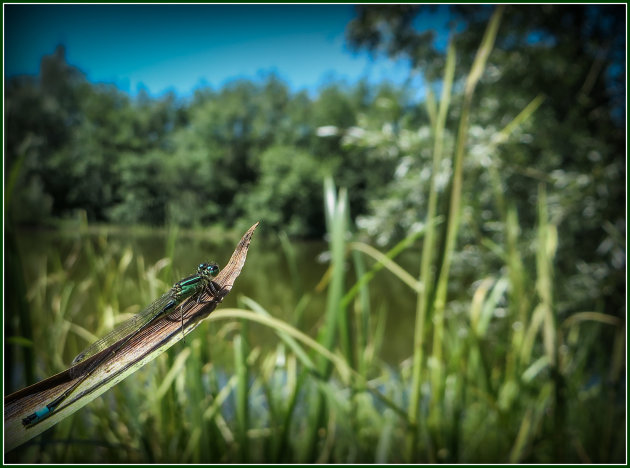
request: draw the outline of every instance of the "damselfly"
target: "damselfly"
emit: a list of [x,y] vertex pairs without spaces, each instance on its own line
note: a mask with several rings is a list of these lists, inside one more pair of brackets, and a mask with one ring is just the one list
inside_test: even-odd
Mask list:
[[[206,291],[216,297],[219,293],[218,286],[212,279],[220,271],[217,264],[211,262],[200,264],[197,269],[197,273],[181,280],[174,284],[170,290],[139,313],[121,324],[102,338],[95,342],[74,358],[72,364],[75,365],[111,347],[109,352],[105,353],[88,366],[77,381],[51,402],[23,419],[23,426],[31,426],[46,418],[90,375],[113,354],[117,352],[123,345],[157,319],[184,303],[188,298],[195,298],[199,303],[202,292]],[[183,307],[180,307],[182,328],[183,332]]]

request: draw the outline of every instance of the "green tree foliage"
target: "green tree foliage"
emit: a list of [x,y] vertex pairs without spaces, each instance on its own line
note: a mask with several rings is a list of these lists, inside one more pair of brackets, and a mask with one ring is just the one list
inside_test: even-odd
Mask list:
[[[536,219],[535,186],[541,182],[547,184],[553,222],[558,224],[561,238],[558,262],[564,278],[561,297],[574,307],[592,308],[605,294],[607,310],[623,311],[623,283],[620,276],[625,265],[623,238],[625,233],[624,197],[625,193],[625,131],[623,94],[625,87],[625,19],[623,6],[516,5],[506,8],[488,69],[476,91],[476,111],[471,117],[471,132],[465,170],[464,193],[476,193],[464,206],[463,242],[478,245],[483,237],[504,235],[495,223],[497,210],[488,167],[493,166],[501,176],[503,199],[515,202],[523,225],[533,225]],[[418,15],[434,10],[436,6],[357,6],[357,16],[348,27],[348,39],[356,49],[366,48],[375,53],[406,57],[430,81],[436,82],[444,63],[444,54],[435,46],[433,33],[416,29]],[[396,235],[395,226],[407,229],[416,209],[423,213],[424,203],[417,189],[426,185],[428,154],[420,147],[413,147],[408,160],[401,158],[398,174],[406,174],[392,181],[384,198],[375,201],[364,222],[366,226],[384,226],[390,230],[379,233],[387,240]],[[463,26],[454,38],[459,58],[456,75],[463,76],[468,71],[493,7],[458,5],[449,8],[451,21]],[[503,127],[518,115],[538,94],[546,97],[543,106],[502,145],[496,146],[494,140]],[[458,117],[457,101],[451,117]],[[392,142],[392,149],[399,148],[399,142]]]
[[329,173],[350,190],[355,215],[366,212],[369,200],[379,194],[396,167],[396,154],[385,155],[366,146],[351,144],[363,130],[360,126],[379,129],[409,121],[405,92],[386,85],[376,87],[361,83],[354,87],[329,82],[314,99],[305,92],[291,93],[287,85],[272,74],[257,82],[242,80],[230,84],[219,90],[199,89],[188,103],[180,102],[171,93],[156,99],[141,91],[134,100],[110,85],[88,83],[81,72],[66,63],[62,46],[54,54],[43,58],[38,81],[24,76],[10,79],[7,86],[7,163],[19,169],[15,205],[28,210],[16,210],[16,222],[44,223],[48,217],[72,216],[75,209],[85,210],[89,220],[122,223],[234,226],[245,218],[266,219],[269,226],[300,236],[320,236],[324,231],[324,218],[321,214],[321,180]]
[[324,232],[318,229],[324,216],[323,207],[322,187],[324,175],[329,172],[324,164],[311,156],[308,152],[289,146],[274,146],[263,152],[260,157],[260,168],[261,178],[252,191],[242,202],[246,207],[246,219],[254,219],[261,213],[267,213],[264,219],[266,224],[277,230],[286,230],[290,235],[305,237],[321,237]]
[[[169,94],[155,99],[142,92],[134,100],[111,86],[89,84],[81,72],[66,63],[63,46],[42,60],[39,77],[16,77],[6,82],[6,159],[8,171],[18,167],[13,215],[20,222],[43,223],[47,216],[69,217],[77,207],[86,211],[90,220],[130,223],[233,226],[244,217],[254,215],[291,224],[291,233],[310,236],[323,232],[323,219],[317,220],[306,206],[289,216],[277,212],[286,201],[261,203],[273,194],[288,194],[313,165],[315,182],[325,170],[348,189],[352,217],[384,244],[406,235],[423,217],[431,154],[431,138],[426,110],[413,101],[409,88],[384,85],[330,83],[312,97],[305,92],[293,93],[273,74],[258,81],[237,81],[217,90],[202,88],[186,103]],[[601,276],[600,270],[619,263],[623,230],[624,133],[622,111],[624,41],[618,7],[532,5],[507,7],[490,64],[475,94],[475,112],[471,117],[470,155],[466,159],[465,193],[477,194],[466,206],[466,240],[477,243],[482,236],[503,235],[494,224],[496,209],[487,167],[494,166],[501,175],[504,198],[515,201],[523,225],[532,225],[536,218],[531,198],[539,181],[549,184],[550,207],[565,241],[560,245],[565,271],[589,271],[571,286],[588,303],[603,283],[585,279]],[[439,85],[445,55],[433,44],[433,31],[417,31],[415,17],[435,6],[359,6],[356,19],[348,26],[348,37],[354,46],[406,57],[430,85]],[[450,15],[462,26],[454,36],[459,58],[457,68],[460,78],[468,70],[492,6],[455,6]],[[497,133],[540,93],[547,97],[543,106],[499,147],[493,143]],[[297,155],[298,164],[286,178],[279,176],[285,170],[272,163],[280,153]],[[447,155],[459,110],[456,95],[445,139]],[[319,200],[320,189],[305,180],[304,187],[313,193],[293,197],[308,203]],[[584,264],[574,265],[570,252],[579,250],[592,253]],[[446,160],[437,187],[443,189],[451,169]],[[604,288],[612,294],[619,290],[616,282]]]

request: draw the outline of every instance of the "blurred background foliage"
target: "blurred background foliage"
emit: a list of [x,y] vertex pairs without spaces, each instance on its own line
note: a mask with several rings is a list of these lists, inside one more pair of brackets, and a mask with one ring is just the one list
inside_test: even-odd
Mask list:
[[[5,95],[6,140],[5,153],[7,173],[17,170],[9,216],[16,224],[47,225],[51,219],[73,217],[77,209],[86,210],[89,222],[160,225],[244,227],[252,219],[264,219],[267,227],[299,237],[321,237],[324,231],[321,196],[322,175],[332,174],[337,184],[348,189],[353,219],[382,245],[398,240],[411,230],[426,206],[425,193],[430,172],[431,140],[426,109],[411,98],[411,89],[381,85],[330,83],[315,96],[291,92],[288,85],[272,75],[258,82],[238,81],[218,90],[202,87],[186,102],[171,93],[155,99],[142,92],[134,100],[112,86],[88,83],[82,72],[66,61],[62,45],[53,55],[42,58],[40,76],[7,79]],[[521,223],[531,227],[535,218],[532,190],[540,181],[548,185],[553,221],[559,225],[562,239],[558,260],[568,291],[584,296],[580,307],[596,297],[622,306],[621,279],[609,280],[624,258],[617,239],[624,238],[625,155],[625,83],[623,21],[615,6],[530,6],[507,9],[488,68],[476,90],[466,165],[465,192],[476,196],[466,201],[462,242],[478,243],[480,236],[493,234],[492,186],[486,168],[493,164],[502,176],[504,198],[516,201]],[[427,6],[357,7],[357,18],[348,25],[348,41],[354,46],[393,56],[407,55],[430,86],[439,86],[444,55],[433,48],[431,32],[418,34],[411,20]],[[466,28],[454,36],[459,59],[456,65],[456,89],[469,66],[492,7],[453,5],[453,19],[466,20]],[[497,133],[538,95],[544,96],[544,105],[497,148]],[[453,129],[462,95],[455,93],[447,127]],[[443,190],[451,169],[446,159],[438,186]],[[447,152],[451,150],[453,134],[447,131],[444,137]]]
[[[429,89],[440,95],[447,55],[435,47],[433,32],[416,32],[413,20],[431,5],[356,6],[356,18],[347,26],[347,42],[357,50],[370,50],[376,58],[406,56],[413,65],[408,85],[330,82],[314,95],[294,91],[274,74],[257,81],[238,80],[219,89],[201,88],[187,101],[169,93],[155,99],[142,92],[134,99],[110,85],[89,83],[79,68],[67,63],[63,46],[42,59],[39,76],[5,79],[5,220],[14,228],[55,226],[84,212],[90,223],[242,229],[261,219],[267,232],[287,233],[292,239],[321,239],[328,232],[322,183],[329,176],[347,191],[349,217],[359,236],[384,249],[426,227],[430,180],[434,178],[440,213],[448,214],[457,130],[464,101],[465,82],[494,6],[452,5],[453,42],[457,55],[453,90],[442,139],[445,156],[435,174],[432,170],[435,112],[429,99],[418,103],[411,78],[420,73]],[[521,254],[522,283],[510,277],[511,295],[523,285],[537,283],[542,275],[539,254],[542,218],[557,229],[557,249],[553,258],[553,297],[558,323],[583,310],[606,313],[625,324],[626,134],[625,13],[616,5],[520,5],[505,8],[495,43],[472,100],[463,170],[461,221],[448,284],[450,314],[455,317],[470,306],[470,284],[515,267],[500,245],[514,245]],[[578,393],[604,377],[620,327],[601,327],[589,334],[588,351],[572,388]],[[607,449],[597,448],[596,437],[565,459],[620,461],[619,435],[609,435]],[[491,328],[493,337],[479,353],[504,352],[510,345],[499,337],[513,333],[506,323]],[[490,431],[498,446],[474,451],[473,460],[492,460],[507,442]],[[506,384],[497,403],[509,408],[514,395]],[[519,395],[533,402],[539,395],[525,384]],[[618,413],[609,413],[603,424],[625,421]],[[564,460],[561,455],[538,458],[530,452],[528,460]],[[440,454],[422,453],[421,460],[440,460]],[[461,461],[455,448],[444,460]],[[401,367],[402,380],[409,374],[409,362]],[[527,119],[517,117],[534,102]],[[437,227],[443,245],[446,225]],[[601,399],[615,394],[602,390]],[[390,413],[387,428],[395,427]],[[484,414],[478,406],[467,410]]]

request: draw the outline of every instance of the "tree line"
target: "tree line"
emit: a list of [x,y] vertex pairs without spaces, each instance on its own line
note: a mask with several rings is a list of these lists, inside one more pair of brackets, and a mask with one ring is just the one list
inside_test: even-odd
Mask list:
[[332,174],[338,184],[350,188],[354,213],[365,214],[369,201],[379,195],[391,178],[400,158],[363,150],[350,142],[349,135],[362,131],[357,125],[417,127],[426,117],[406,100],[406,90],[384,85],[330,83],[314,98],[303,92],[292,93],[288,85],[272,74],[259,81],[236,81],[218,90],[199,88],[189,100],[178,99],[172,92],[153,99],[143,90],[133,99],[112,85],[90,83],[79,69],[67,63],[63,46],[59,46],[54,54],[42,58],[39,77],[20,76],[8,80],[6,88],[6,168],[20,168],[15,187],[14,214],[18,223],[45,224],[48,219],[71,216],[78,209],[86,210],[89,221],[159,225],[175,223],[182,226],[219,225],[230,227],[240,219],[265,219],[266,225],[300,237],[318,236],[323,233],[322,179]]

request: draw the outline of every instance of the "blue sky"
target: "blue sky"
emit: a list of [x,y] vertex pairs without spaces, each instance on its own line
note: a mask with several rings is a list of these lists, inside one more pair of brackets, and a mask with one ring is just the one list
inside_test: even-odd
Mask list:
[[[265,73],[274,72],[287,82],[292,89],[315,91],[331,77],[354,82],[363,77],[375,83],[386,79],[401,84],[409,77],[405,60],[393,61],[383,57],[372,61],[366,52],[352,53],[344,40],[345,26],[354,16],[354,5],[148,5],[5,5],[5,77],[20,74],[37,74],[41,57],[54,51],[57,44],[65,44],[67,61],[85,72],[89,81],[113,83],[122,90],[134,95],[143,87],[154,97],[172,89],[181,97],[189,96],[196,87],[209,85],[216,88],[236,78],[257,78]],[[443,11],[432,18],[423,18],[422,23],[434,25],[448,19]],[[446,30],[438,41],[446,43]]]

